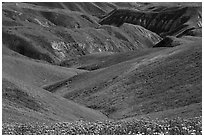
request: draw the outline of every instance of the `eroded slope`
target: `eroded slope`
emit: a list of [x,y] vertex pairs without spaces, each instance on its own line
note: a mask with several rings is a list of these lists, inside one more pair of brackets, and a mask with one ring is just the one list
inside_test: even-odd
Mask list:
[[172,5],[166,4],[166,5],[150,3],[151,4],[141,5],[140,6],[133,8],[121,8],[115,9],[113,10],[100,20],[100,24],[112,25],[120,27],[124,23],[130,23],[136,25],[140,25],[147,29],[152,31],[158,34],[163,37],[169,35],[180,36],[178,37],[185,35],[197,35],[201,36],[202,20],[202,12],[201,8],[202,6],[200,2],[200,5],[196,3],[192,3],[192,5],[180,4],[182,5]]

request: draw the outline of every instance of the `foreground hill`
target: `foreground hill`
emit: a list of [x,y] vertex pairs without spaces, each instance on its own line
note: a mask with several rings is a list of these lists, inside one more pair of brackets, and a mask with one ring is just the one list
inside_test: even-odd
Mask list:
[[27,123],[31,122],[36,123],[36,122],[43,123],[49,123],[67,121],[73,121],[81,119],[90,121],[101,120],[106,119],[106,116],[94,110],[84,107],[58,96],[56,96],[47,91],[42,89],[42,87],[66,78],[72,77],[81,73],[86,72],[82,70],[65,68],[49,64],[45,62],[27,58],[3,46],[2,67],[2,119],[3,123],[16,123],[14,122],[23,123]]
[[[187,106],[196,103],[200,103],[202,99],[201,80],[202,79],[201,68],[202,61],[201,60],[201,41],[190,43],[175,47],[162,50],[143,56],[102,69],[78,75],[70,79],[65,83],[63,88],[56,89],[55,93],[69,99],[73,100],[78,103],[85,105],[96,110],[99,110],[111,118],[123,118],[146,114]],[[196,115],[200,115],[201,107],[196,114]]]
[[2,89],[2,122],[5,123],[16,123],[14,122],[23,123],[37,123],[35,122],[44,123],[50,123],[62,121],[71,121],[83,119],[84,120],[93,121],[98,120],[102,120],[106,119],[106,117],[100,113],[90,109],[84,107],[60,97],[54,95],[49,92],[35,86],[28,85],[28,84],[19,80],[3,74]]

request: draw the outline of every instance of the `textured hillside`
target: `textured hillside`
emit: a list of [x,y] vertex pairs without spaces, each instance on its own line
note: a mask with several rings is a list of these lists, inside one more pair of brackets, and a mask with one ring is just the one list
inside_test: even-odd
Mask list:
[[[69,99],[73,100],[78,103],[84,104],[89,107],[100,111],[112,118],[121,118],[140,115],[182,107],[201,102],[201,81],[201,63],[201,41],[199,42],[188,42],[188,44],[181,44],[182,46],[175,47],[170,49],[168,48],[155,52],[151,54],[142,56],[107,68],[82,74],[69,79],[63,88],[55,89],[55,93]],[[200,112],[195,114],[200,116]]]
[[[47,5],[42,3],[38,5],[27,3],[4,3],[2,12],[3,26],[3,30],[2,34],[3,38],[3,44],[12,50],[30,58],[46,61],[52,63],[58,63],[62,61],[73,57],[85,55],[98,52],[102,52],[106,51],[111,52],[121,52],[134,50],[151,47],[162,39],[158,35],[143,28],[139,26],[130,25],[126,24],[122,29],[116,27],[106,26],[101,26],[98,22],[98,17],[86,13],[92,12],[84,9],[84,5],[88,10],[87,6],[91,5],[97,7],[95,4],[75,3],[75,6],[81,6],[81,12],[68,10],[67,9],[57,8],[57,5],[61,5],[55,3],[54,5],[48,3]],[[66,5],[73,6],[72,4],[68,4]],[[99,7],[95,10],[98,11]]]
[[[147,3],[133,2],[129,3],[119,2],[114,3],[96,2],[35,2],[15,3],[3,2],[2,7],[2,118],[4,134],[50,134],[91,134],[162,134],[201,134],[202,104],[202,9],[202,3],[164,2]],[[153,122],[148,123],[144,118]]]
[[31,86],[26,83],[19,80],[3,74],[2,85],[2,122],[5,123],[16,123],[14,122],[22,123],[26,123],[30,122],[37,123],[35,122],[44,123],[50,123],[62,121],[70,121],[79,120],[81,119],[91,121],[102,120],[106,119],[106,117],[100,113],[90,109],[84,107],[79,105],[60,97],[58,97],[50,93],[49,92],[35,86]]
[[100,120],[107,119],[103,114],[81,106],[65,99],[54,95],[47,91],[42,89],[41,87],[58,81],[80,74],[86,71],[81,70],[65,68],[57,66],[51,65],[45,62],[42,62],[23,57],[4,47],[3,49],[2,66],[2,118],[3,122],[7,123],[7,122],[11,123],[16,122],[23,123],[34,122],[43,122],[47,123],[63,121],[72,121],[82,119],[90,121]]
[[172,35],[176,36],[191,35],[201,35],[202,21],[202,17],[201,2],[200,5],[196,5],[192,3],[192,5],[187,7],[186,5],[172,6],[172,7],[167,4],[162,6],[154,6],[157,4],[152,3],[144,6],[138,7],[136,8],[138,9],[131,8],[115,9],[101,19],[99,23],[103,25],[105,24],[108,25],[112,25],[120,27],[124,23],[129,23],[137,25],[140,25],[147,29],[152,31],[160,35],[161,36]]

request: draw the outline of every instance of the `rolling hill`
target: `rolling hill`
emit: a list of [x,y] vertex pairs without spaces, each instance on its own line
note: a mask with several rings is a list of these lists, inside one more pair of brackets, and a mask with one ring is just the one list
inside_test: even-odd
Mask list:
[[26,83],[19,80],[3,74],[2,85],[2,98],[3,96],[2,103],[2,122],[5,123],[37,123],[35,122],[41,123],[45,123],[49,124],[52,123],[65,121],[84,120],[93,121],[107,119],[104,115],[100,113],[74,103],[63,98],[52,94],[50,92],[46,91],[41,88],[35,86],[31,86]]
[[[152,3],[132,2],[65,2],[3,2],[2,7],[2,120],[4,133],[19,134],[29,134],[31,129],[38,125],[37,129],[46,134],[50,132],[64,134],[64,131],[70,130],[69,134],[75,134],[87,130],[86,135],[95,130],[98,134],[112,134],[112,130],[122,133],[139,133],[140,128],[142,133],[147,131],[146,126],[152,126],[159,128],[154,131],[159,133],[161,129],[157,123],[165,124],[166,119],[170,120],[170,125],[175,124],[173,119],[181,118],[191,122],[193,133],[201,134],[202,103],[202,3],[165,3],[156,2]],[[191,134],[190,128],[182,128],[183,123],[187,125],[185,120],[178,121],[179,131],[173,128],[167,133],[164,128],[165,134]],[[150,124],[142,120],[157,121]],[[25,128],[21,124],[32,125]],[[53,131],[46,131],[49,127]],[[41,124],[43,128],[39,128]]]
[[152,47],[153,45],[161,40],[161,37],[154,33],[147,30],[140,26],[136,26],[128,24],[124,25],[122,30],[116,27],[108,26],[101,26],[98,22],[99,18],[87,13],[92,11],[88,11],[83,7],[91,6],[96,8],[95,10],[101,9],[95,4],[87,3],[78,3],[66,4],[72,7],[80,7],[83,12],[68,10],[57,7],[62,4],[54,4],[46,3],[46,7],[44,3],[38,3],[38,5],[29,3],[3,3],[2,8],[2,30],[3,44],[10,49],[20,54],[34,59],[43,60],[53,64],[57,64],[67,59],[88,54],[107,51],[110,52],[119,52],[130,51],[138,49]]
[[83,73],[67,80],[63,88],[61,87],[55,91],[51,91],[56,94],[75,101],[76,102],[87,106],[94,109],[99,110],[111,118],[122,118],[140,115],[182,107],[196,103],[200,103],[202,99],[201,85],[201,63],[201,42],[196,42],[194,43],[184,44],[170,49],[168,48],[159,51],[153,52],[150,54],[135,58],[106,68],[93,71],[87,73]]

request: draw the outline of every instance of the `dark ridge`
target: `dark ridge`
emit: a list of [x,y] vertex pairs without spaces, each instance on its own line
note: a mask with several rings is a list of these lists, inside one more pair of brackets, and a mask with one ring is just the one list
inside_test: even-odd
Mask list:
[[152,47],[174,47],[174,45],[172,45],[173,40],[169,37],[165,37],[164,39]]
[[85,66],[77,68],[78,69],[86,70],[91,71],[96,70],[100,68],[100,66],[94,64],[94,65],[89,66]]
[[183,31],[190,28],[195,28],[195,25],[192,25],[192,26],[188,24],[188,21],[195,17],[200,16],[199,10],[201,10],[199,8],[181,7],[161,8],[157,7],[157,10],[152,11],[150,10],[145,11],[130,9],[115,9],[109,13],[99,21],[99,24],[104,25],[113,25],[119,27],[125,23],[129,23],[131,24],[143,26],[143,27],[156,33],[164,37],[168,35],[176,35],[178,32]]
[[85,15],[81,15],[81,17],[85,19],[94,24],[94,21],[89,18],[89,17]]

